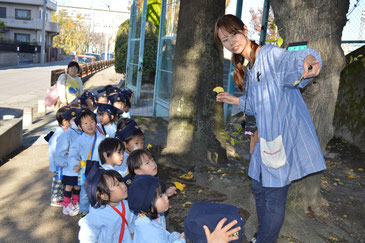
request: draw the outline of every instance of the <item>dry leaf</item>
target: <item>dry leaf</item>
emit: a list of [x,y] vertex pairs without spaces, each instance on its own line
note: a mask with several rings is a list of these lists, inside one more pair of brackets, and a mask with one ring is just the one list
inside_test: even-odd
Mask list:
[[350,179],[353,179],[355,177],[353,176],[355,175],[352,174],[348,175],[349,180]]
[[224,173],[223,173],[220,178],[222,180],[224,177],[225,176],[228,174]]
[[222,92],[224,92],[224,91],[223,87],[219,86],[215,87],[213,90],[213,92],[216,92],[218,94]]
[[327,239],[331,242],[337,242],[338,240],[338,239],[334,237],[330,237]]
[[181,205],[184,207],[186,207],[188,205],[192,205],[192,202],[188,202],[190,201],[186,202],[183,204]]
[[183,191],[186,185],[179,182],[176,182],[175,180],[174,184],[178,190],[179,189],[181,191]]
[[333,183],[334,186],[337,186],[337,183]]
[[189,172],[183,175],[179,176],[179,178],[184,179],[185,179],[189,180],[193,178],[193,174],[190,170]]
[[349,217],[345,214],[345,215],[342,216],[345,218]]
[[202,193],[204,191],[200,189],[199,188],[198,193]]
[[153,147],[151,146],[153,145],[149,144],[147,145],[147,149],[149,149]]
[[354,200],[354,197],[353,196],[349,196],[350,199],[353,200]]
[[364,169],[362,168],[358,168],[358,171],[364,171]]
[[217,172],[222,172],[222,170],[220,169],[218,169]]
[[213,180],[213,176],[212,175],[209,179],[208,177],[208,181],[209,181]]

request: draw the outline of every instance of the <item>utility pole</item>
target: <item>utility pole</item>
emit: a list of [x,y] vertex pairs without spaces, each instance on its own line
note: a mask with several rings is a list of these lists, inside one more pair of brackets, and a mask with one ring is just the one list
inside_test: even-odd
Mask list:
[[43,64],[45,60],[45,42],[46,42],[45,38],[45,34],[46,14],[46,10],[47,0],[43,0],[43,4],[42,21],[42,27],[41,44],[41,58],[40,63]]

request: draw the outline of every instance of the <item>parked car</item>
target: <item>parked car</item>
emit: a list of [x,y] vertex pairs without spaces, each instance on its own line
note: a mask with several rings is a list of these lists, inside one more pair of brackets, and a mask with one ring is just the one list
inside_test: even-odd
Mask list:
[[75,59],[75,61],[82,65],[83,64],[92,63],[96,62],[96,58],[94,56],[82,55],[77,55]]
[[[107,59],[112,59],[113,57],[113,53],[108,53],[107,57],[109,58]],[[106,60],[105,55],[105,53],[103,53],[102,52],[101,57],[102,60]]]
[[83,55],[94,56],[96,60],[96,61],[100,61],[101,59],[101,55],[100,54],[92,53],[86,53]]

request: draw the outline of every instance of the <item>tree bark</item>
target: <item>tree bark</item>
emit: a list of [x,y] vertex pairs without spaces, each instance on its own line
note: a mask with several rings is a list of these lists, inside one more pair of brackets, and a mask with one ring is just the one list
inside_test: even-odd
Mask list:
[[[308,47],[317,50],[320,54],[323,61],[323,65],[320,74],[302,93],[315,126],[323,152],[327,144],[333,136],[333,128],[332,123],[334,115],[339,85],[340,74],[345,64],[345,59],[341,44],[342,31],[347,21],[346,16],[349,5],[349,0],[271,0],[271,6],[272,6],[279,30],[280,35],[284,41],[284,47],[293,42],[308,41]],[[309,206],[314,211],[320,212],[318,207],[323,200],[320,194],[321,173],[307,177],[292,185],[289,196],[293,202],[302,206],[307,210]]]
[[183,156],[185,165],[192,165],[198,160],[208,160],[214,163],[222,162],[226,160],[226,152],[224,148],[225,141],[218,142],[220,129],[223,129],[224,122],[223,117],[223,108],[222,104],[215,102],[215,93],[212,91],[214,87],[223,85],[223,52],[216,44],[214,40],[214,25],[217,19],[224,14],[225,8],[225,0],[203,0],[199,1],[180,1],[179,21],[177,33],[176,49],[174,57],[173,78],[172,91],[170,101],[169,122],[167,142],[167,146],[162,153],[166,155]]

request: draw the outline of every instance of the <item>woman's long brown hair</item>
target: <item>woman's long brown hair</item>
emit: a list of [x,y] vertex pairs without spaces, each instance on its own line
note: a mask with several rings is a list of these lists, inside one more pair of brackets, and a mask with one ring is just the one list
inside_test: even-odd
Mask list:
[[[223,29],[227,32],[231,34],[235,34],[240,33],[244,34],[244,24],[241,19],[233,15],[229,14],[223,16],[218,19],[215,25],[214,36],[215,40],[220,47],[224,47],[218,35],[218,30]],[[231,60],[235,67],[233,75],[233,79],[237,87],[243,92],[243,78],[245,73],[243,65],[244,61],[244,57],[240,54],[234,54],[233,52]],[[250,45],[252,49],[251,56],[252,61],[251,66],[253,66],[255,62],[256,56],[256,50],[260,46],[250,39]]]

